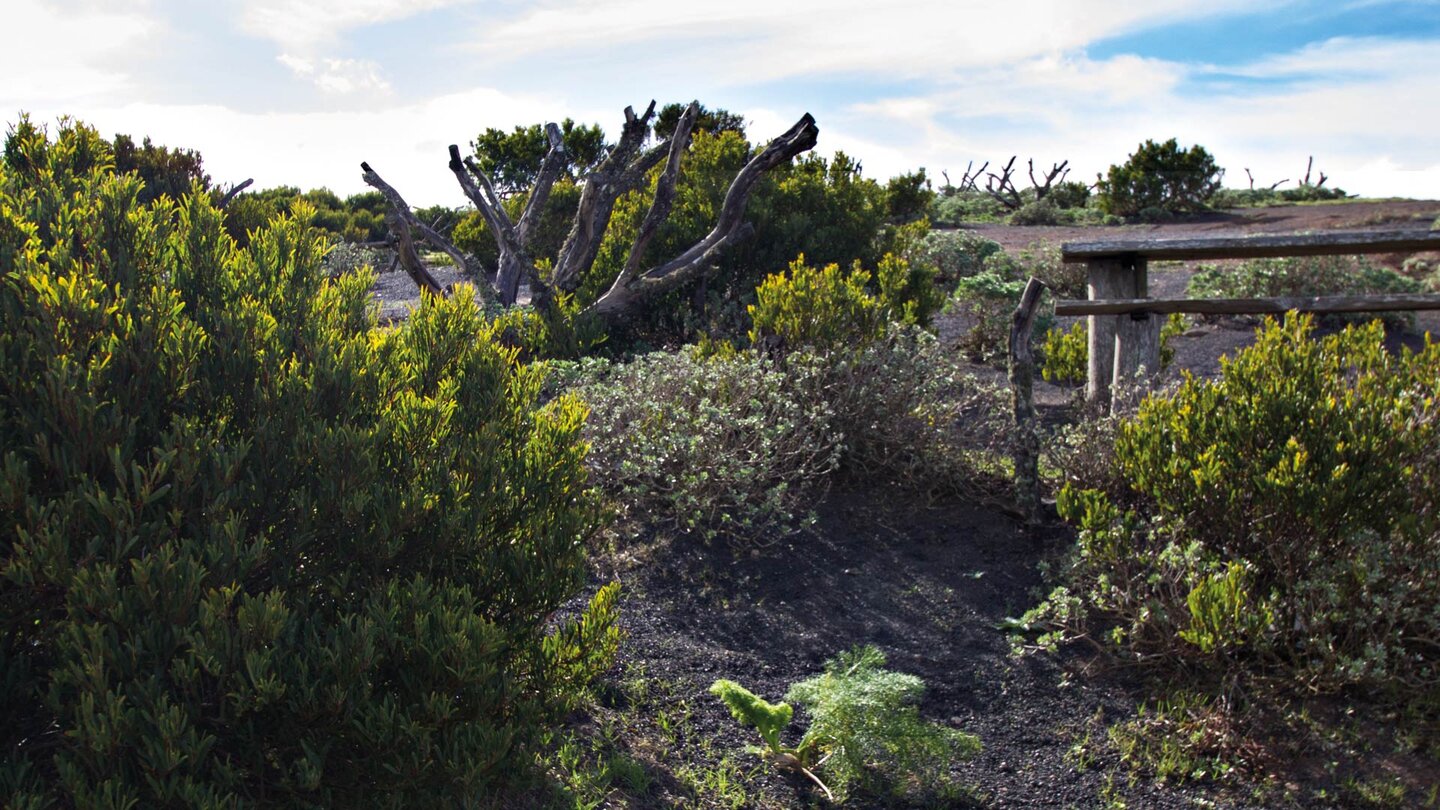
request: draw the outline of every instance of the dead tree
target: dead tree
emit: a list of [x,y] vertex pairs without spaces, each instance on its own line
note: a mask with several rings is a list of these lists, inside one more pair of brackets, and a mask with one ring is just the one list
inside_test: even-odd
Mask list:
[[1013,166],[1017,156],[1013,156],[1001,170],[1001,174],[987,173],[987,181],[986,192],[1007,208],[1013,210],[1019,209],[1024,203],[1012,180]]
[[[1013,181],[1014,166],[1017,156],[1013,156],[1002,169],[999,175],[987,173],[987,185],[985,191],[1007,208],[1015,211],[1024,205],[1025,199]],[[1052,169],[1044,173],[1043,182],[1037,178],[1033,159],[1028,159],[1028,170],[1035,201],[1043,199],[1047,196],[1055,182],[1063,182],[1069,172],[1067,160],[1057,164],[1052,164]]]
[[[684,111],[671,137],[648,149],[644,148],[656,107],[653,100],[642,116],[627,106],[621,136],[602,162],[586,176],[571,228],[548,277],[541,277],[529,247],[551,189],[564,167],[564,148],[559,129],[551,123],[546,129],[550,147],[521,216],[512,222],[491,182],[473,158],[461,158],[457,145],[449,146],[450,167],[462,189],[484,218],[499,247],[499,263],[493,278],[436,231],[418,220],[398,192],[366,163],[362,163],[364,181],[381,192],[390,204],[397,231],[413,234],[453,257],[458,265],[502,305],[515,305],[521,280],[529,280],[534,305],[547,308],[557,294],[573,293],[594,264],[618,198],[643,186],[650,171],[664,162],[653,199],[622,268],[607,291],[586,310],[607,319],[622,315],[636,302],[703,276],[726,247],[752,232],[743,219],[747,202],[762,174],[813,148],[819,135],[813,118],[808,114],[749,161],[731,182],[712,231],[679,255],[653,268],[644,264],[645,251],[668,216],[676,194],[681,158],[688,144],[700,107],[694,102]],[[404,250],[401,264],[412,270]],[[428,287],[422,276],[416,282]]]
[[969,161],[962,177],[962,181],[957,190],[962,192],[969,191],[979,191],[978,184],[978,180],[988,167],[988,160],[979,169],[972,172],[973,161]]
[[1028,159],[1029,174],[1037,201],[1044,198],[1049,192],[1054,182],[1058,181],[1063,183],[1069,172],[1067,160],[1057,164],[1052,164],[1052,169],[1045,173],[1043,186],[1036,178],[1033,159]]

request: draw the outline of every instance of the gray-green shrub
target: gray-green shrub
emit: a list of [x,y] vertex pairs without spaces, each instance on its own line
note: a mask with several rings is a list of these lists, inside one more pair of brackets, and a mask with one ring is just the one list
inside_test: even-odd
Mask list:
[[798,364],[783,370],[754,352],[704,358],[697,352],[651,353],[622,364],[591,367],[589,378],[573,389],[592,409],[586,428],[593,480],[632,516],[648,523],[711,537],[754,538],[766,531],[794,528],[814,490],[837,465],[841,450],[828,401],[800,396],[813,369]]

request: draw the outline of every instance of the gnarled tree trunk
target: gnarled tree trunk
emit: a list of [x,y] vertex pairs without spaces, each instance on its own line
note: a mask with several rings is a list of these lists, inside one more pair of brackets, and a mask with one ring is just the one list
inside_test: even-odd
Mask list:
[[[627,106],[621,137],[602,162],[586,176],[572,226],[548,278],[542,278],[528,249],[548,196],[564,165],[565,153],[559,128],[552,124],[545,127],[550,146],[519,222],[512,222],[488,178],[473,158],[462,158],[457,146],[451,144],[449,167],[490,228],[499,249],[499,260],[493,280],[443,236],[416,218],[400,195],[367,164],[362,162],[365,182],[380,191],[391,205],[393,220],[404,233],[401,245],[420,238],[449,255],[504,306],[515,304],[521,279],[528,279],[536,307],[548,307],[557,293],[574,293],[595,261],[618,198],[641,187],[650,171],[664,161],[654,198],[621,269],[608,290],[585,311],[607,319],[622,317],[635,303],[702,276],[726,247],[750,233],[743,219],[747,203],[761,175],[814,147],[819,132],[809,113],[749,161],[731,183],[712,231],[679,255],[654,267],[644,267],[644,253],[671,211],[680,174],[680,165],[700,108],[693,102],[681,117],[671,137],[648,149],[643,148],[656,110],[653,100],[641,116]],[[413,272],[418,284],[428,286],[426,278]]]

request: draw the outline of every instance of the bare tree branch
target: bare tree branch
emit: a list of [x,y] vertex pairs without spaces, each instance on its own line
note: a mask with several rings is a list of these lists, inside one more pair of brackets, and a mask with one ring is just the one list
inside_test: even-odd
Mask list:
[[1001,174],[987,173],[987,185],[985,191],[1007,208],[1012,210],[1020,208],[1022,203],[1018,190],[1014,187],[1012,179],[1013,165],[1018,156],[1013,156],[1010,160],[1001,170]]
[[1058,179],[1062,183],[1069,172],[1068,165],[1068,160],[1053,165],[1051,170],[1045,173],[1045,177],[1043,185],[1036,179],[1033,159],[1028,159],[1029,175],[1034,189],[1037,201],[1044,198],[1050,191],[1053,183]]
[[415,249],[410,227],[393,211],[385,217],[394,241],[397,258],[401,266],[416,283],[422,292],[443,297],[445,293],[443,288],[421,261]]
[[813,118],[807,113],[789,130],[773,141],[738,173],[727,192],[715,225],[709,234],[674,259],[646,272],[626,286],[615,285],[586,311],[608,318],[622,313],[637,300],[672,289],[707,270],[725,247],[750,231],[744,227],[743,218],[748,199],[760,177],[766,172],[813,148],[817,141],[818,131]]
[[675,198],[681,160],[699,111],[699,102],[692,102],[680,117],[671,138],[671,144],[665,169],[658,180],[655,195],[650,208],[641,224],[625,265],[612,286],[626,286],[633,280],[639,271],[644,252],[663,223],[668,217]]
[[400,248],[401,264],[422,288],[428,287],[437,294],[442,291],[438,283],[424,268],[413,245],[413,233],[417,233],[434,247],[447,254],[461,271],[473,277],[477,274],[466,256],[447,239],[430,226],[418,219],[400,194],[374,171],[367,162],[361,162],[362,178],[366,183],[379,191],[390,204],[391,214],[387,219],[393,241],[400,245],[409,245],[410,256],[406,257],[406,248]]
[[529,234],[542,216],[552,188],[565,164],[566,156],[561,129],[555,123],[548,123],[545,128],[550,148],[542,162],[540,169],[516,228],[516,236],[522,244],[528,244]]
[[249,178],[234,186],[222,196],[216,205],[216,208],[222,210],[240,193],[254,183],[253,178]]

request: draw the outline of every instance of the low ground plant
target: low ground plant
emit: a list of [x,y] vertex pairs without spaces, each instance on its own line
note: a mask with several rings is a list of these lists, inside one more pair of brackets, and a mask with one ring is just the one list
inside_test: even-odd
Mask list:
[[1080,529],[1078,544],[1063,573],[1064,585],[1041,611],[1132,652],[1203,660],[1225,668],[1274,667],[1315,688],[1359,684],[1426,690],[1440,688],[1440,664],[1433,641],[1440,633],[1440,408],[1440,345],[1396,356],[1386,352],[1378,323],[1316,339],[1310,318],[1294,316],[1261,329],[1255,344],[1224,363],[1218,380],[1187,379],[1177,390],[1148,398],[1133,418],[1117,423],[1111,469],[1092,470],[1094,481],[1071,481],[1060,491],[1059,512]]
[[723,701],[739,723],[755,728],[765,745],[754,750],[781,768],[802,773],[839,803],[863,795],[935,801],[959,798],[964,790],[948,776],[951,763],[980,751],[979,738],[920,718],[917,706],[925,686],[916,676],[884,670],[885,655],[871,645],[850,650],[827,662],[823,673],[792,685],[784,699],[803,707],[810,723],[806,732],[794,746],[784,744],[781,736],[791,721],[794,708],[788,703],[772,704],[731,680],[717,680],[709,690]]

